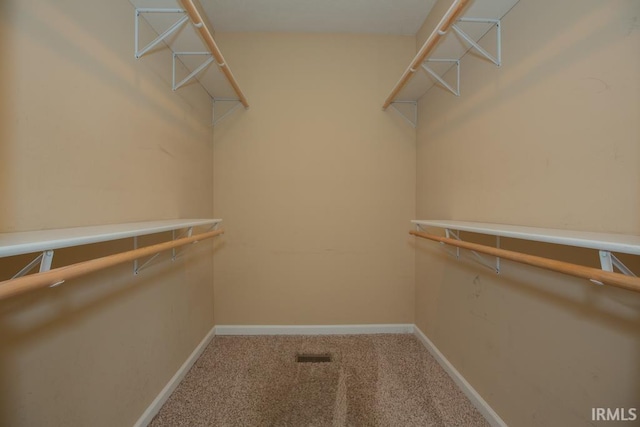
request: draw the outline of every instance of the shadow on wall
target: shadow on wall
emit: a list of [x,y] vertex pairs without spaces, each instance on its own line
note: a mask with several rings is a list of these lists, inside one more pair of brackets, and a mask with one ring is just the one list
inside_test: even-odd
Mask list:
[[[17,419],[21,419],[19,403],[23,402],[25,393],[31,393],[24,385],[7,379],[21,380],[20,370],[30,363],[48,364],[48,361],[29,360],[17,366],[14,354],[30,354],[26,349],[51,341],[66,342],[64,336],[74,332],[73,323],[84,324],[97,321],[104,312],[140,298],[147,298],[151,289],[165,280],[185,268],[185,262],[189,263],[190,269],[198,269],[197,265],[206,264],[225,243],[214,239],[184,248],[189,254],[179,253],[175,262],[170,261],[171,251],[165,251],[136,276],[132,271],[132,261],[81,277],[55,288],[45,288],[0,301],[0,377],[4,378],[0,383],[0,425],[9,425]],[[54,264],[67,265],[131,250],[132,239],[58,250],[55,255]],[[33,254],[0,259],[1,280],[5,280],[31,260]],[[75,342],[74,348],[60,349],[60,353],[73,360],[85,359],[81,346],[97,342],[118,342],[117,337],[100,336],[100,331],[96,331],[96,336],[85,343]],[[167,236],[144,236],[143,246],[166,241]],[[190,287],[176,281],[168,286],[184,288],[181,292],[189,292]],[[146,316],[142,315],[132,321],[144,324]],[[110,353],[116,354],[121,349],[108,349]],[[131,325],[132,333],[139,329],[136,325]],[[108,334],[115,334],[119,331],[113,328]],[[64,383],[48,387],[65,387]],[[95,363],[89,359],[85,364]],[[51,355],[55,366],[55,356]],[[101,366],[93,366],[99,371]],[[187,256],[188,262],[181,259]],[[210,286],[205,283],[197,286]]]
[[[163,121],[179,125],[197,141],[202,132],[202,126],[210,127],[209,114],[198,120],[198,115],[188,113],[194,108],[189,104],[186,108],[173,102],[176,96],[181,98],[180,91],[172,92],[171,87],[171,58],[169,49],[162,43],[138,61],[134,57],[134,9],[127,1],[126,5],[107,3],[101,6],[79,1],[59,3],[28,3],[14,7],[15,1],[3,2],[2,8],[21,9],[11,14],[3,12],[0,21],[3,29],[19,42],[23,40],[55,53],[57,57],[76,68],[78,73],[90,75],[115,92],[128,98],[130,102],[146,112],[150,111]],[[50,78],[49,86],[59,85],[70,90],[74,89],[73,75],[64,80],[55,80],[48,75],[44,63],[41,78]],[[141,19],[141,32],[151,39],[156,35],[145,22]],[[154,85],[149,81],[152,77],[161,79],[166,91],[154,90]],[[127,8],[127,21],[122,20],[122,7]],[[156,63],[164,64],[161,73],[156,71]],[[3,83],[12,81],[5,78]],[[24,64],[17,63],[18,68]],[[19,46],[9,46],[15,49]]]
[[[415,242],[416,254],[424,260],[428,258],[438,265],[452,265],[451,269],[445,266],[439,273],[431,272],[434,283],[428,285],[435,307],[431,309],[437,311],[439,306],[454,307],[449,321],[465,322],[459,315],[491,323],[493,328],[512,331],[521,321],[510,316],[534,316],[533,325],[549,323],[545,316],[549,315],[558,320],[558,312],[566,314],[573,321],[571,326],[556,325],[557,331],[551,334],[541,326],[539,339],[549,339],[548,347],[525,344],[531,352],[558,352],[560,358],[566,356],[567,350],[553,348],[553,337],[560,331],[575,333],[576,324],[581,324],[581,328],[595,328],[595,335],[602,334],[602,329],[636,342],[640,328],[640,294],[610,286],[599,286],[588,281],[509,261],[502,261],[501,274],[497,275],[479,262],[469,251],[460,249],[460,260],[455,260],[455,249],[422,240]],[[500,248],[596,268],[600,268],[597,251],[542,243],[502,238]],[[597,344],[588,333],[581,332],[576,336],[567,335],[563,346],[585,348]],[[488,236],[462,233],[463,240],[495,247],[495,240]],[[620,260],[635,273],[640,273],[640,256],[619,255]],[[640,382],[632,380],[627,384],[633,391],[631,396],[640,396]],[[516,313],[510,305],[515,303],[514,294],[521,300],[529,300],[532,304],[520,304]],[[625,373],[629,379],[640,378],[640,368],[636,363],[634,372]],[[471,282],[452,287],[442,284],[457,284],[463,277],[472,278]],[[488,264],[494,265],[495,257],[481,254]],[[441,314],[433,314],[433,318],[442,320]],[[524,332],[520,331],[521,340],[527,340],[532,337],[521,337]],[[498,343],[504,349],[510,343]],[[640,348],[636,348],[637,360],[640,356]],[[504,293],[510,296],[506,300]],[[607,349],[613,353],[616,349]]]
[[[6,202],[12,199],[9,178],[11,175],[11,157],[9,139],[13,135],[14,117],[10,114],[11,106],[15,104],[15,100],[12,98],[13,92],[9,87],[14,81],[13,59],[11,55],[4,57],[0,64],[0,107],[0,201],[0,232],[4,232],[11,231],[10,225],[7,220],[13,216],[9,210],[12,204]],[[2,18],[10,18],[14,12],[12,9],[13,2],[3,1],[0,4],[0,52],[9,52],[9,46],[11,39],[11,35],[6,24]]]
[[[171,89],[171,55],[168,49],[159,47],[140,60],[134,59],[134,8],[127,2],[91,4],[80,1],[56,2],[52,0],[33,2],[6,0],[0,6],[0,42],[5,59],[0,66],[3,87],[0,103],[0,155],[0,231],[28,230],[132,221],[194,215],[194,194],[210,185],[213,173],[209,164],[209,152],[212,148],[210,97],[197,83],[174,93]],[[142,20],[144,36],[151,38],[156,34]],[[136,192],[148,198],[149,203],[141,202]],[[131,185],[135,179],[140,185]]]
[[[613,328],[631,333],[637,332],[640,325],[640,294],[611,286],[597,286],[584,279],[584,290],[578,297],[561,288],[550,288],[532,281],[521,280],[520,276],[514,276],[504,273],[497,275],[479,262],[469,251],[460,248],[460,258],[455,267],[479,277],[489,275],[503,279],[528,298],[533,298],[563,308],[581,316],[594,317]],[[581,248],[566,247],[550,244],[502,238],[500,248],[581,265],[594,268],[600,268],[597,258],[597,251]],[[417,252],[427,256],[436,256],[439,262],[455,261],[455,248],[419,239],[414,245]],[[463,240],[495,247],[495,241],[487,236],[474,235],[462,232],[460,236]],[[640,257],[617,255],[633,272],[640,272]],[[616,304],[632,310],[633,316],[615,309]],[[480,254],[488,264],[493,265],[496,258],[489,255]],[[528,267],[541,274],[546,274],[547,270],[535,267]],[[600,298],[613,303],[613,305],[598,305]],[[432,247],[424,246],[429,244],[438,245],[439,250],[434,255]],[[515,265],[523,265],[512,261],[502,261]]]
[[[618,27],[619,15],[626,11],[616,9],[614,5],[603,2],[598,3],[598,9],[592,10],[564,7],[559,3],[552,3],[552,9],[546,9],[546,16],[550,19],[543,32],[534,21],[526,28],[518,27],[519,34],[514,34],[509,25],[510,14],[518,13],[526,2],[519,2],[503,20],[502,39],[503,64],[508,66],[512,63],[518,64],[511,73],[512,77],[508,80],[501,79],[495,82],[501,88],[497,97],[497,91],[478,88],[474,91],[461,90],[461,96],[465,98],[464,107],[455,106],[451,109],[434,108],[429,110],[430,120],[429,136],[435,138],[481,114],[485,113],[535,87],[537,83],[542,82],[568,66],[590,56],[595,50],[602,50],[619,42],[621,37],[629,36],[634,29],[634,17],[629,17],[630,31],[626,34],[610,30]],[[582,30],[581,37],[573,39],[571,44],[556,42],[568,28],[574,26]],[[522,43],[521,39],[527,39],[527,50],[518,50],[510,49],[510,37],[520,37],[515,43]],[[486,59],[470,49],[464,59],[476,61],[485,61],[490,66],[496,68]],[[490,36],[492,41],[487,46],[495,45],[493,29],[480,41],[484,46]],[[446,90],[435,84],[428,92],[436,90]],[[474,76],[462,76],[461,83],[464,87],[464,80]],[[496,79],[501,69],[493,69]],[[447,74],[454,72],[453,67]],[[606,87],[608,82],[602,82]]]

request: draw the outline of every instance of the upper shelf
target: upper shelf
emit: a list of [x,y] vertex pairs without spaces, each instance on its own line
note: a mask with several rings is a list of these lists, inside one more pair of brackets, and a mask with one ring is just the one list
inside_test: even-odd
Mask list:
[[607,233],[541,228],[487,223],[443,220],[415,220],[411,223],[424,227],[428,226],[452,230],[456,230],[512,238],[571,246],[636,255],[640,255],[640,235],[628,235],[613,233]]
[[176,220],[165,220],[83,227],[8,233],[0,233],[0,257],[5,257],[83,245],[157,233],[200,226],[214,226],[222,221],[221,219],[178,219]]
[[[237,100],[246,108],[250,107],[248,102],[214,40],[211,32],[192,0],[129,0],[137,10],[146,11],[140,15],[153,29],[158,34],[162,34],[178,22],[186,14],[189,18],[190,24],[185,25],[180,24],[173,33],[167,35],[163,40],[176,56],[176,60],[183,65],[186,70],[182,73],[174,70],[174,84],[193,73],[195,77],[214,100]],[[215,64],[208,63],[204,65],[207,60],[206,55],[195,55],[199,53],[210,53]],[[152,40],[139,41],[142,46]],[[182,10],[185,12],[169,12],[169,10]],[[153,10],[164,10],[164,12],[147,12]]]
[[394,102],[415,102],[425,94],[437,81],[421,67],[427,59],[444,59],[450,61],[444,62],[430,62],[429,66],[438,76],[443,76],[455,61],[459,61],[470,49],[470,45],[457,31],[449,31],[455,23],[475,44],[495,25],[490,22],[459,22],[460,19],[467,20],[479,19],[489,21],[501,20],[519,0],[455,0],[407,67],[383,104],[383,110]]

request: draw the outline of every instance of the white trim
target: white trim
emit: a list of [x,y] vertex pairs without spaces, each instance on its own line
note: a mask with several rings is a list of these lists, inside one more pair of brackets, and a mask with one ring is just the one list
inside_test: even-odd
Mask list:
[[497,236],[548,243],[625,253],[636,255],[640,255],[640,235],[632,234],[607,233],[571,230],[542,228],[525,226],[474,222],[447,220],[411,220],[414,225],[464,231]]
[[214,326],[195,349],[170,380],[134,425],[134,427],[146,427],[160,410],[163,405],[167,400],[199,357],[216,334],[216,327]]
[[192,227],[220,224],[221,219],[175,219],[173,220],[164,220],[93,226],[6,233],[0,233],[0,257],[5,257],[90,244],[146,235]]
[[416,325],[413,325],[414,333],[416,337],[420,340],[425,347],[434,357],[443,368],[489,423],[492,427],[507,427],[507,425],[472,386],[467,381],[427,337]]
[[220,325],[216,326],[216,335],[337,335],[360,334],[409,334],[414,332],[414,324],[365,324],[363,325],[245,325]]

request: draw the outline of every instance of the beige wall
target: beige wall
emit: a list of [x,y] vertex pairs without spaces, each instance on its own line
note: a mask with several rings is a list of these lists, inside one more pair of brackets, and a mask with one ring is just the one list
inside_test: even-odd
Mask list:
[[214,132],[214,214],[225,218],[229,232],[215,260],[216,298],[216,324],[336,324],[413,322],[413,251],[407,233],[407,220],[415,214],[415,131],[392,111],[382,112],[381,105],[414,52],[414,37],[351,35],[275,34],[217,34],[217,39],[248,97],[252,107],[223,122]]
[[[133,10],[129,2],[101,3],[9,0],[0,3],[0,46],[4,55],[0,72],[0,232],[180,217],[223,217],[229,233],[214,244],[200,244],[175,264],[164,260],[133,278],[128,264],[58,287],[0,303],[0,425],[132,425],[214,323],[221,324],[287,324],[416,323],[510,425],[585,425],[592,406],[631,407],[639,402],[640,298],[622,290],[594,287],[584,281],[504,262],[500,277],[467,260],[455,261],[430,242],[417,242],[414,295],[414,245],[406,233],[409,218],[448,218],[640,234],[640,124],[638,3],[633,1],[578,1],[562,2],[522,0],[504,21],[504,64],[501,70],[469,54],[462,62],[462,98],[434,87],[421,102],[416,154],[415,132],[392,111],[381,112],[381,104],[415,52],[414,37],[292,34],[217,34],[217,38],[253,107],[221,122],[211,143],[209,99],[196,84],[174,93],[170,89],[170,55],[161,49],[137,62],[133,58]],[[594,253],[504,241],[504,247],[591,264]],[[130,248],[130,241],[57,252],[55,262],[61,264]],[[30,259],[19,257],[0,261],[1,279],[8,277]]]
[[[174,93],[171,89],[171,55],[161,49],[137,62],[133,57],[133,8],[129,2],[37,1],[11,0],[0,2],[0,44],[2,55],[0,70],[0,231],[4,232],[172,218],[208,217],[212,216],[212,140],[210,98],[195,84]],[[185,257],[171,264],[166,256],[134,278],[131,263],[67,283],[63,286],[0,302],[0,426],[124,426],[133,424],[213,325],[212,244],[195,245]],[[132,248],[132,240],[57,251],[54,266]],[[25,256],[0,260],[0,281],[9,278],[31,259]],[[150,40],[150,30],[143,26],[143,36]]]
[[[640,234],[640,214],[640,33],[637,22],[640,8],[638,1],[550,1],[521,0],[503,21],[503,66],[499,69],[472,54],[462,60],[461,98],[454,97],[439,87],[432,88],[421,101],[417,142],[417,216],[422,219],[450,219]],[[416,260],[416,323],[510,426],[579,426],[591,423],[591,407],[637,407],[640,397],[640,296],[610,287],[602,288],[581,280],[505,262],[499,276],[467,258],[458,262],[432,243],[418,242]],[[505,241],[503,247],[597,266],[596,252]],[[483,40],[484,47],[493,50],[492,35]],[[640,262],[628,264],[640,273]]]

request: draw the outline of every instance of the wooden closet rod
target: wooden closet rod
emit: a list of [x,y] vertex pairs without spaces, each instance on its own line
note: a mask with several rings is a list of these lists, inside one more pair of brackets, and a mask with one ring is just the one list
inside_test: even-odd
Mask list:
[[563,273],[590,280],[594,280],[609,285],[633,291],[640,292],[640,278],[603,270],[570,263],[498,248],[447,238],[437,236],[422,232],[414,231],[410,231],[410,234],[423,238],[432,240],[458,247],[522,263],[529,265]]
[[192,0],[180,0],[180,1],[194,25],[196,29],[200,34],[202,38],[207,45],[217,64],[224,74],[244,107],[249,108],[248,101],[240,88],[232,73],[209,30],[205,24],[198,10]]
[[37,289],[59,285],[68,280],[119,264],[155,254],[163,251],[217,236],[224,233],[224,229],[219,229],[184,238],[174,240],[137,249],[103,257],[58,268],[47,271],[0,282],[0,300],[5,299]]
[[454,24],[471,0],[455,0],[425,42],[399,80],[387,98],[382,108],[386,110],[391,104],[416,71],[419,70],[423,63],[452,25]]

